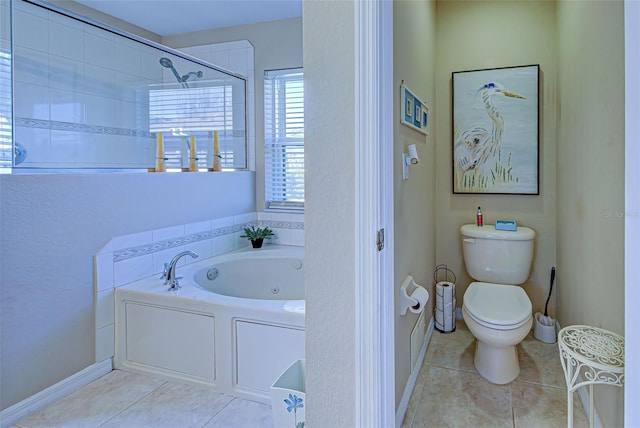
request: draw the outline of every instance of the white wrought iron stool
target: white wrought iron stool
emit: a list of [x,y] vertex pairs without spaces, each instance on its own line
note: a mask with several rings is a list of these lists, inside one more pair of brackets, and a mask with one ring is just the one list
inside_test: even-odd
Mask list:
[[624,383],[624,338],[617,334],[595,327],[583,325],[573,325],[561,329],[558,336],[558,344],[561,363],[564,371],[567,388],[568,422],[568,427],[573,428],[573,392],[583,386],[589,385],[590,405],[590,427],[593,428],[594,422],[593,384],[608,384],[622,387]]

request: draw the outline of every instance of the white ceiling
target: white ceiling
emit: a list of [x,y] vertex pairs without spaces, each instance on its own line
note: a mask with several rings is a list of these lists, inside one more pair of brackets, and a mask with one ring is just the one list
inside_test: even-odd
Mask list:
[[203,30],[297,17],[302,16],[302,0],[74,0],[89,7],[131,23],[160,35],[165,36]]

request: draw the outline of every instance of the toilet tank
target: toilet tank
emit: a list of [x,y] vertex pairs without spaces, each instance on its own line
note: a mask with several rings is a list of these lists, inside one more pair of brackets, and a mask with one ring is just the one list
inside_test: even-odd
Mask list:
[[533,255],[535,232],[530,228],[518,226],[517,231],[510,231],[496,230],[492,224],[481,227],[471,224],[461,226],[460,230],[462,237],[463,255],[466,269],[470,276],[478,281],[505,284],[521,285],[529,278]]

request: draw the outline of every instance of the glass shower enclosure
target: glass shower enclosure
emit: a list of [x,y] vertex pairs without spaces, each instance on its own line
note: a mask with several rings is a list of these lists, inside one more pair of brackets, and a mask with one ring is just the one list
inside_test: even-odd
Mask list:
[[187,168],[190,141],[195,141],[199,169],[212,168],[214,135],[218,134],[220,166],[224,169],[247,169],[246,81],[244,77],[191,56],[74,14],[47,3],[21,0],[0,0],[2,16],[0,39],[0,168],[5,172],[50,172],[74,170],[115,171],[129,170],[144,171],[155,167],[157,135],[163,136],[167,169],[177,171]]

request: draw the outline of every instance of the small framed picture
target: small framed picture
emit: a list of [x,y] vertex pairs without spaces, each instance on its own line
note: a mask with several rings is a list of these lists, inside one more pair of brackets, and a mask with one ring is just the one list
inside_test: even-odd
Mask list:
[[428,119],[429,109],[427,105],[414,95],[414,94],[406,85],[402,84],[401,87],[401,104],[402,108],[401,115],[401,123],[427,135],[430,132],[428,127],[429,123]]

